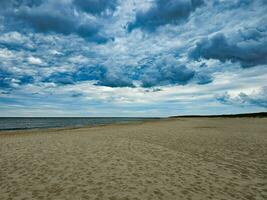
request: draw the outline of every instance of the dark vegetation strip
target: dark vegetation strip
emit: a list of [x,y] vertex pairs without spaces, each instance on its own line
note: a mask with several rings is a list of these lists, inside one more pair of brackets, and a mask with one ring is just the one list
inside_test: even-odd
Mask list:
[[189,115],[173,116],[168,117],[170,118],[200,118],[198,117],[207,118],[233,118],[248,117],[252,117],[263,118],[267,117],[267,112],[261,112],[257,113],[252,113],[236,114],[231,114],[215,115]]

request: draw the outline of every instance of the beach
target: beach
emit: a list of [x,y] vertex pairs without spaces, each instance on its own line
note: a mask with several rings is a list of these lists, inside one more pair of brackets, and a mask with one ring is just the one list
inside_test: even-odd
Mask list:
[[0,200],[26,200],[30,199],[57,200],[79,200],[83,199],[102,200],[154,200],[158,199],[165,200],[198,200],[202,199],[221,200],[237,199],[244,200],[263,200],[267,198],[267,118],[183,118],[165,119],[143,122],[139,122],[92,127],[41,129],[24,131],[0,132]]

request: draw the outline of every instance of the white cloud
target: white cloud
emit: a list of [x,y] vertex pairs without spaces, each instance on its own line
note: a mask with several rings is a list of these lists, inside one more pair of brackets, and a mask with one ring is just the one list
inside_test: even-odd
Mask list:
[[39,58],[31,56],[32,57],[28,57],[28,60],[29,64],[35,65],[39,65],[43,64],[43,61]]

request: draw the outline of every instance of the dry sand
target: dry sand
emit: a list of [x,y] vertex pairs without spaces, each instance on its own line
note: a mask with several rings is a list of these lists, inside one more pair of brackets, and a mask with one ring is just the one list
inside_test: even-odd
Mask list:
[[267,199],[267,118],[236,118],[232,119],[222,118],[192,118],[184,119],[180,118],[124,125],[112,125],[94,128],[38,130],[25,133],[5,134],[0,135],[0,200],[33,199],[55,200],[106,199],[110,200],[129,199],[137,200],[142,199],[184,200],[233,199],[262,200]]

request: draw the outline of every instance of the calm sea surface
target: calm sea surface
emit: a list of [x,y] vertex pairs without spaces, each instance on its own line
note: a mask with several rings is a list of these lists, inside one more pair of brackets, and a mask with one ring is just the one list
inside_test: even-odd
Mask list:
[[136,121],[152,120],[157,118],[126,118],[122,117],[116,118],[110,118],[112,117],[106,118],[73,118],[40,118],[1,118],[0,116],[0,130],[9,130],[24,129],[43,128],[64,127],[74,127],[91,126],[104,125],[108,124],[121,123]]

